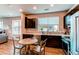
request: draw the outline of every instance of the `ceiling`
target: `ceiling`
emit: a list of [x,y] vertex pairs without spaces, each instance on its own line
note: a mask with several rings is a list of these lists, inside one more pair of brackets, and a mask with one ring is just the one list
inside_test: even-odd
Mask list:
[[[21,11],[23,12],[26,12],[26,14],[39,14],[39,13],[57,12],[57,11],[64,11],[70,9],[74,4],[54,4],[54,6],[50,6],[50,4],[0,4],[0,17],[15,17],[15,16],[20,16],[21,13]],[[37,7],[37,9],[33,9],[33,6],[36,6]],[[21,9],[22,9],[22,10]],[[20,11],[21,10],[21,11]]]

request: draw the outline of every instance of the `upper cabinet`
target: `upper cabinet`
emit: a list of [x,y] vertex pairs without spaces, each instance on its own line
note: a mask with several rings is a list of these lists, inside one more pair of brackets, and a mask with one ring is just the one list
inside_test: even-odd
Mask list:
[[37,19],[32,19],[34,18],[30,19],[26,17],[25,18],[25,28],[36,28],[36,21],[35,20]]

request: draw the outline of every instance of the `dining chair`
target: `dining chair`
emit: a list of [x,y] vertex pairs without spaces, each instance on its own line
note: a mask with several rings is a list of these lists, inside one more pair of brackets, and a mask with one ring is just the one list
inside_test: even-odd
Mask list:
[[34,46],[39,45],[39,39],[35,38],[37,37],[32,37],[33,40],[38,42],[35,43],[31,45],[36,45]]
[[13,54],[15,55],[17,48],[19,51],[19,53],[20,55],[22,50],[25,46],[18,43],[20,41],[15,39],[17,38],[12,37],[14,38],[12,38],[13,40],[13,44],[14,50]]
[[41,55],[43,53],[45,56],[45,47],[47,39],[45,39],[45,40],[40,42],[40,44],[36,46],[31,50],[32,52],[33,53],[39,55]]

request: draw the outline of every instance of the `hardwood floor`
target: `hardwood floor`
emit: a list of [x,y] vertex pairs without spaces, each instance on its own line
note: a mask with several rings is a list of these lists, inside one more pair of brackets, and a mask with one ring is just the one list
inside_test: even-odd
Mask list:
[[[0,55],[13,55],[13,45],[12,40],[10,40],[6,43],[0,44]],[[62,49],[52,48],[46,47],[45,51],[46,53],[44,54],[49,55],[64,55],[64,53]]]

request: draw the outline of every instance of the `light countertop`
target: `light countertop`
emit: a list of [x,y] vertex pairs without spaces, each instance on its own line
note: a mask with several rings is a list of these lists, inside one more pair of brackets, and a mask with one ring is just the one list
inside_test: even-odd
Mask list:
[[28,34],[39,35],[46,35],[57,36],[68,37],[70,37],[70,35],[63,34],[55,33],[43,33],[45,34],[39,33],[26,33],[24,34]]

